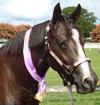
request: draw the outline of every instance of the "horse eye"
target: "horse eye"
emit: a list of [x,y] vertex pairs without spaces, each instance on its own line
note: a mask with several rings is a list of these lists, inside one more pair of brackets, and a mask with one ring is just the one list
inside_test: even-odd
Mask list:
[[59,47],[63,49],[67,49],[67,43],[65,39],[63,42],[62,40],[59,44]]

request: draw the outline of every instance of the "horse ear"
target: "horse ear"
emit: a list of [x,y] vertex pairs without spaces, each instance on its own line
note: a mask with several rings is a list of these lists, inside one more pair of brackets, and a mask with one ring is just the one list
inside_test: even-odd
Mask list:
[[54,8],[52,20],[53,24],[55,24],[57,22],[58,18],[61,14],[61,10],[60,3],[56,4],[55,8]]
[[80,15],[81,11],[81,5],[79,3],[78,5],[75,10],[74,10],[72,14],[70,14],[69,18],[70,16],[70,20],[71,19],[75,22],[76,22]]

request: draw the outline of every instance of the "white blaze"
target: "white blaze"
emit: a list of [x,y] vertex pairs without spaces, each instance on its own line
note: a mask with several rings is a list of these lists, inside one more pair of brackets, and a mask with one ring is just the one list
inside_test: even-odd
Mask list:
[[[75,42],[77,46],[78,54],[78,61],[80,61],[82,59],[86,58],[86,57],[83,50],[82,46],[79,39],[79,33],[76,29],[72,29],[72,37]],[[88,62],[84,62],[80,64],[81,70],[82,68],[83,80],[87,78],[91,78],[91,76]]]

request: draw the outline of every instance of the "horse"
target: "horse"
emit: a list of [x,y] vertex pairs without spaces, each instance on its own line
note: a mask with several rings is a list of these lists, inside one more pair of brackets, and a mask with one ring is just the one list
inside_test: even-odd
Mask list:
[[[33,27],[26,31],[20,32],[15,38],[11,39],[4,45],[0,48],[0,105],[39,105],[40,101],[39,99],[41,95],[36,96],[39,90],[39,89],[43,89],[42,91],[43,92],[45,91],[45,87],[44,90],[43,87],[45,86],[45,82],[44,78],[46,73],[47,72],[49,67],[52,67],[59,74],[63,81],[65,85],[69,82],[73,85],[73,83],[76,87],[76,89],[77,93],[82,94],[90,93],[94,91],[98,80],[97,76],[91,67],[89,58],[86,55],[84,49],[84,38],[82,34],[77,28],[75,24],[80,15],[81,11],[81,6],[79,3],[78,5],[72,13],[68,14],[62,14],[61,11],[60,3],[59,3],[54,7],[53,14],[53,15],[51,19],[33,26]],[[31,68],[34,66],[34,70],[32,72],[28,71],[28,66]],[[27,64],[29,58],[26,56],[29,56],[31,60],[31,66]],[[26,38],[26,42],[28,43],[25,43],[25,36]],[[28,54],[27,51],[31,51]],[[26,55],[23,54],[26,53]],[[32,75],[34,74],[35,76]]]

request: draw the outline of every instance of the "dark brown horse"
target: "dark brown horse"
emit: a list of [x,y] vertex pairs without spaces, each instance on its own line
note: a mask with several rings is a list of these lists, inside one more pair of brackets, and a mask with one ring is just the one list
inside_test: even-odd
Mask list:
[[61,77],[64,81],[65,85],[70,80],[71,84],[75,84],[78,93],[83,93],[81,94],[92,92],[95,90],[96,85],[97,81],[97,77],[95,73],[93,71],[91,67],[89,59],[86,57],[83,46],[84,45],[84,41],[82,35],[78,30],[75,25],[75,23],[78,18],[80,14],[81,8],[79,4],[73,13],[69,15],[62,15],[61,12],[60,4],[58,3],[55,7],[53,12],[53,16],[51,20],[42,23],[34,26],[29,30],[24,32],[19,33],[14,39],[12,39],[3,46],[0,50],[0,105],[38,105],[39,101],[35,98],[34,97],[38,90],[38,81],[37,81],[31,76],[26,67],[23,55],[23,45],[25,48],[24,41],[24,36],[29,35],[29,39],[28,46],[31,52],[32,60],[33,63],[36,69],[36,72],[41,78],[44,77],[49,67],[51,67],[58,72]]

